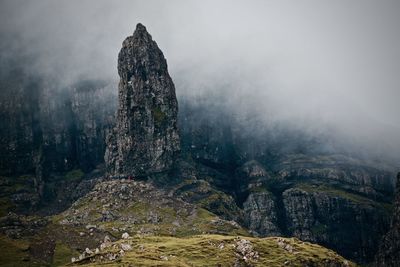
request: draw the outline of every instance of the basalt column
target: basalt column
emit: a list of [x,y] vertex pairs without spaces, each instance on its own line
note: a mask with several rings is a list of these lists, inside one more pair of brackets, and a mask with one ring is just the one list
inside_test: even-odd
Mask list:
[[180,141],[177,126],[178,105],[173,82],[168,72],[167,63],[160,49],[142,24],[138,24],[133,35],[126,38],[118,57],[118,72],[120,77],[119,88],[119,105],[116,126],[108,137],[105,158],[108,171],[111,175],[121,175],[144,176],[165,171],[170,169],[180,149]]

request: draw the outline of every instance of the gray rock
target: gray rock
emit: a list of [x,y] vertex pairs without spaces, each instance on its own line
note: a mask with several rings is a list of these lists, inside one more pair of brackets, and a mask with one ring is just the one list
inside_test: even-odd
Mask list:
[[126,232],[124,232],[121,237],[123,239],[128,239],[130,237],[128,233]]
[[142,176],[165,171],[170,169],[180,149],[180,141],[177,126],[178,105],[175,93],[175,88],[172,80],[168,73],[167,63],[160,49],[142,24],[138,24],[133,35],[125,39],[118,57],[118,72],[120,77],[119,88],[119,104],[116,127],[108,137],[105,158],[109,174],[123,174],[137,176]]
[[274,196],[270,192],[266,191],[265,192],[251,193],[243,204],[244,214],[245,214],[244,218],[246,226],[251,230],[254,231],[263,236],[277,236],[282,235],[278,227],[278,219],[276,209],[276,204]]
[[315,242],[329,248],[333,249],[347,258],[355,259],[359,262],[369,262],[372,260],[377,248],[376,244],[387,228],[389,218],[383,206],[377,202],[372,201],[366,198],[358,197],[345,192],[338,193],[334,191],[333,193],[326,189],[321,188],[311,189],[292,188],[283,192],[282,197],[285,210],[287,227],[290,235],[297,237],[305,241]]

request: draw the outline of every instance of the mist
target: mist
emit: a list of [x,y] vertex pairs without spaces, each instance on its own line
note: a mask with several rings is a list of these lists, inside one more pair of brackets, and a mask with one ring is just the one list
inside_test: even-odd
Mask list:
[[[329,135],[343,146],[356,147],[375,157],[386,157],[400,167],[400,104],[400,74],[400,40],[399,23],[400,3],[396,1],[237,1],[145,1],[30,1],[11,0],[0,2],[1,59],[21,58],[22,66],[27,73],[46,77],[56,77],[62,86],[67,86],[80,80],[99,79],[117,83],[117,56],[123,40],[133,32],[138,21],[143,23],[156,41],[167,59],[170,73],[175,83],[178,98],[184,101],[195,102],[199,99],[205,99],[222,107],[240,120],[248,121],[249,116],[255,123],[246,123],[247,131],[255,131],[276,123],[282,123],[316,136]],[[2,73],[8,69],[2,63]]]

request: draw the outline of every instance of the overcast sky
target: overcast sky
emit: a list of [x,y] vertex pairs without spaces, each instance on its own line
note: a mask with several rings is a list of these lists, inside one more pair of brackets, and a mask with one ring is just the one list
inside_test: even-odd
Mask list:
[[38,1],[2,0],[0,6],[0,27],[2,39],[2,54],[19,54],[36,55],[40,59],[32,66],[26,66],[30,71],[49,74],[53,72],[62,73],[62,79],[67,83],[83,78],[118,79],[116,65],[118,52],[125,37],[132,34],[138,21],[144,24],[166,56],[171,75],[175,82],[178,96],[209,95],[216,92],[226,92],[227,103],[231,103],[240,111],[254,110],[269,120],[292,121],[310,130],[333,129],[355,139],[383,148],[392,147],[391,154],[400,151],[400,1],[347,1],[218,1],[214,0],[206,1],[102,1],[98,0]]

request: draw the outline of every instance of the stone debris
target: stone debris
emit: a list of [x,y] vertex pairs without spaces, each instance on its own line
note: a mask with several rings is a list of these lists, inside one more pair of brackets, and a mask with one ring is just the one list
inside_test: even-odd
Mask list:
[[279,247],[284,249],[290,253],[294,253],[295,251],[294,247],[288,243],[289,242],[282,238],[277,238],[277,243]]
[[94,225],[89,224],[84,227],[89,230],[96,229],[97,227],[98,226]]
[[132,250],[132,246],[129,244],[122,243],[121,245],[121,249],[124,251],[128,251]]
[[130,237],[128,233],[126,232],[122,234],[122,239],[128,239]]
[[160,259],[164,261],[168,261],[169,260],[167,256],[162,255],[161,254]]
[[254,250],[253,246],[249,240],[243,239],[239,237],[238,236],[235,240],[235,246],[236,256],[247,263],[248,262],[253,261],[257,261],[259,257],[258,252]]

